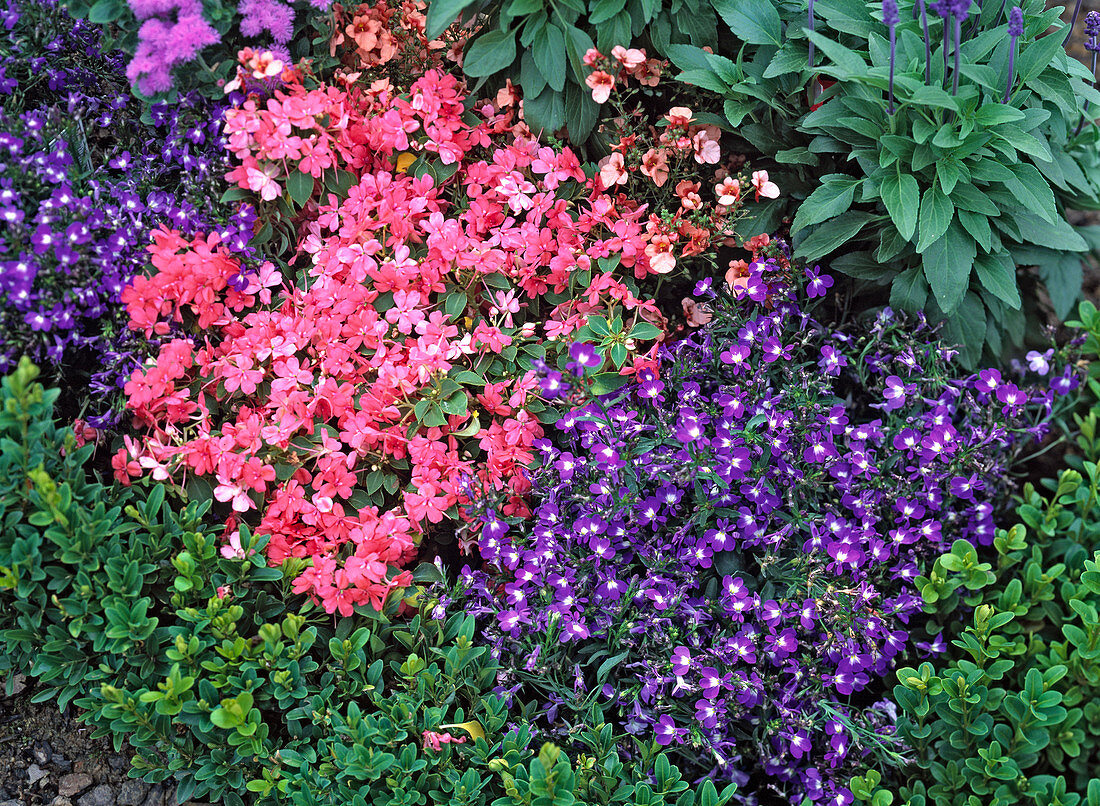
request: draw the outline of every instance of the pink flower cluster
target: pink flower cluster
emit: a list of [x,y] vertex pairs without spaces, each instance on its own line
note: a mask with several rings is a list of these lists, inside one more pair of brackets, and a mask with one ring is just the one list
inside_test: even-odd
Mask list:
[[[309,261],[298,287],[287,286],[271,262],[248,273],[212,237],[189,240],[161,231],[150,248],[156,273],[135,283],[124,296],[135,329],[167,334],[170,319],[191,327],[199,339],[174,339],[163,346],[155,363],[135,372],[126,388],[135,421],[147,434],[114,457],[115,476],[124,483],[143,474],[183,484],[190,476],[209,477],[215,498],[232,509],[231,522],[248,517],[257,534],[268,535],[267,559],[276,566],[290,556],[313,560],[293,586],[319,600],[328,612],[351,613],[356,604],[380,608],[391,591],[409,585],[410,575],[398,570],[412,560],[423,537],[466,502],[462,477],[510,494],[508,512],[523,513],[530,484],[523,471],[543,430],[531,410],[538,384],[525,363],[538,341],[564,339],[596,311],[637,319],[660,317],[652,301],[639,298],[633,280],[653,273],[642,209],[608,196],[584,174],[576,157],[502,130],[489,107],[480,123],[464,122],[464,99],[455,78],[430,71],[399,96],[383,81],[368,89],[327,87],[308,91],[296,83],[261,106],[250,100],[226,116],[229,142],[242,163],[228,177],[266,197],[280,195],[282,178],[297,168],[321,180],[331,170],[351,171],[357,180],[345,196],[311,201],[296,252]],[[379,472],[401,478],[383,507],[363,504],[362,494]],[[406,172],[414,154],[457,169],[446,183]],[[524,322],[524,312],[537,302],[549,317]],[[652,363],[652,353],[635,359],[624,373]],[[542,298],[550,292],[567,298],[549,306]],[[634,278],[615,276],[618,265],[633,271]]]

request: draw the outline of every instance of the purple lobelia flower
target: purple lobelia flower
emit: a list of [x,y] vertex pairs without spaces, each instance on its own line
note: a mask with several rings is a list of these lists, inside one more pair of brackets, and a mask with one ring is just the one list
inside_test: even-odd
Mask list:
[[899,21],[898,9],[896,0],[882,0],[882,7],[883,21],[889,30],[890,52],[890,62],[888,100],[888,114],[893,115],[895,110],[893,90],[896,54],[896,27]]
[[1015,76],[1015,58],[1018,40],[1023,33],[1023,14],[1021,8],[1017,6],[1012,8],[1009,16],[1008,33],[1011,39],[1009,57],[1008,78],[1003,102],[1008,105]]

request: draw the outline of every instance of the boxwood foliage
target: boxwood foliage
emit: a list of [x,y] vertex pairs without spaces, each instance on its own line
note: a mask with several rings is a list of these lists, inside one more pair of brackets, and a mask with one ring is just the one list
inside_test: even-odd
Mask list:
[[[915,806],[997,806],[1003,804],[1034,804],[1038,806],[1100,806],[1100,605],[1100,403],[1084,416],[1077,415],[1076,450],[1056,479],[1026,485],[1015,513],[1019,523],[997,533],[992,551],[959,540],[917,582],[925,603],[929,646],[940,649],[929,660],[898,670],[894,698],[899,708],[898,730],[913,750],[914,762],[896,790],[883,783],[877,773],[854,780],[851,787],[857,798],[877,806],[900,802]],[[1091,331],[1085,352],[1100,347],[1100,317],[1092,305],[1082,308],[1082,318]],[[1088,387],[1099,400],[1100,384],[1093,378]]]
[[[118,750],[127,742],[134,751],[131,774],[149,782],[174,781],[178,800],[203,799],[238,806],[245,804],[501,806],[636,803],[645,806],[725,806],[736,788],[720,791],[711,783],[692,789],[655,745],[639,747],[629,760],[619,757],[624,738],[600,722],[579,727],[573,757],[551,744],[535,750],[528,727],[510,725],[506,701],[490,692],[498,672],[485,647],[473,645],[474,620],[459,613],[443,621],[429,618],[430,601],[397,600],[375,617],[333,619],[289,591],[289,582],[301,568],[269,568],[261,558],[264,540],[242,528],[241,543],[254,553],[244,559],[222,557],[219,536],[202,525],[210,501],[187,503],[180,511],[162,484],[145,489],[105,486],[85,469],[94,445],[77,446],[73,433],[51,418],[57,393],[34,381],[39,371],[25,357],[0,388],[0,669],[23,673],[35,678],[34,700],[77,706],[96,737],[110,736]],[[433,746],[431,733],[454,739]]]

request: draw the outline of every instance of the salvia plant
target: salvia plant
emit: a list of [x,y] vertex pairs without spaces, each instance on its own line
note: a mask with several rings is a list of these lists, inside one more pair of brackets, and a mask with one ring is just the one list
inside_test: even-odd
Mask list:
[[[454,591],[440,593],[440,613],[451,607],[480,616],[481,634],[501,663],[497,688],[548,737],[562,742],[593,708],[643,741],[669,748],[687,771],[746,784],[748,791],[801,804],[843,798],[851,772],[868,764],[896,765],[903,757],[880,682],[909,643],[905,624],[922,606],[913,584],[929,554],[959,538],[986,545],[994,538],[993,514],[1011,459],[1027,434],[1042,435],[1055,398],[1077,386],[1075,374],[1057,374],[1041,388],[1012,382],[995,370],[963,375],[924,322],[884,311],[865,330],[829,332],[799,307],[775,259],[719,295],[706,280],[696,290],[711,319],[703,329],[664,351],[660,379],[648,372],[617,396],[586,396],[584,389],[606,358],[593,346],[577,342],[558,368],[541,366],[543,394],[579,404],[538,444],[542,464],[533,476],[535,507],[529,521],[503,516],[485,496],[472,523],[482,565],[465,568]],[[810,297],[824,293],[832,279],[811,269],[805,274]]]
[[[973,365],[986,347],[999,356],[1008,336],[1017,344],[1036,308],[1031,290],[1041,283],[1058,318],[1066,317],[1080,292],[1082,254],[1097,243],[1096,230],[1072,228],[1065,220],[1066,208],[1100,208],[1100,137],[1086,114],[1086,104],[1100,101],[1090,69],[1065,54],[1063,44],[1069,32],[1044,33],[1058,22],[1058,10],[1033,1],[1012,8],[1003,3],[941,2],[867,4],[842,0],[818,0],[808,10],[756,0],[744,0],[722,18],[734,38],[711,54],[696,46],[671,45],[668,52],[684,81],[721,96],[730,137],[775,159],[786,170],[774,169],[777,182],[800,201],[792,212],[781,198],[774,203],[776,218],[794,212],[791,228],[796,254],[807,261],[835,256],[830,266],[859,280],[864,291],[885,286],[891,306],[946,321],[945,336],[963,346],[963,359]],[[812,90],[828,85],[819,98]]]

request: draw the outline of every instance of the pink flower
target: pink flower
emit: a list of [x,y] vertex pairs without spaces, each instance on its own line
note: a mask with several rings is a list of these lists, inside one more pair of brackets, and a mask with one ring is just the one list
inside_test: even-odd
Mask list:
[[708,132],[704,131],[699,131],[694,136],[692,142],[695,161],[701,164],[715,164],[720,161],[721,156],[720,145],[717,139],[712,139]]
[[643,50],[635,49],[627,49],[621,46],[615,46],[611,52],[612,57],[618,61],[627,71],[640,66],[646,63],[646,56]]
[[273,179],[280,174],[279,167],[273,164],[267,164],[262,169],[251,166],[246,168],[248,187],[255,192],[259,192],[263,200],[270,201],[282,194],[282,187]]
[[777,185],[769,180],[769,176],[767,171],[753,171],[751,182],[756,191],[756,200],[758,201],[761,196],[768,198],[778,198],[780,194],[780,190]]
[[592,96],[594,101],[599,104],[605,103],[609,100],[611,91],[614,87],[615,81],[613,76],[601,69],[590,74],[586,79],[586,84],[592,91]]
[[737,203],[740,197],[740,185],[737,179],[730,177],[726,177],[721,183],[715,186],[715,193],[718,198],[718,203],[723,206],[730,206]]
[[674,127],[681,126],[685,127],[689,125],[692,119],[692,113],[690,109],[683,107],[672,107],[665,116],[669,123],[670,127]]
[[650,148],[642,158],[641,172],[652,180],[657,187],[662,187],[669,178],[669,170],[667,158],[667,153],[665,149],[654,149]]
[[598,64],[600,60],[604,58],[600,52],[594,48],[589,48],[585,53],[582,60],[585,65],[589,67],[594,67]]
[[628,181],[629,175],[626,170],[623,155],[619,152],[614,152],[597,163],[600,170],[599,177],[604,189],[610,189],[618,184],[624,184]]

